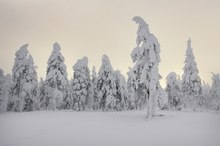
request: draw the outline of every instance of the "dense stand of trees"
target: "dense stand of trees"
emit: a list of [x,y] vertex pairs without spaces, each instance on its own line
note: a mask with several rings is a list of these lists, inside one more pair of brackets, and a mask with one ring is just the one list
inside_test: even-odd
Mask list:
[[211,86],[204,82],[202,85],[197,66],[191,45],[191,39],[188,40],[184,68],[184,72],[182,78],[174,72],[169,73],[166,79],[166,86],[164,90],[161,86],[159,80],[161,78],[158,67],[160,60],[160,45],[156,37],[150,33],[147,23],[141,17],[134,17],[133,19],[138,25],[136,45],[131,54],[134,65],[127,73],[128,77],[127,80],[119,70],[114,70],[107,55],[102,55],[102,64],[97,74],[95,67],[93,67],[91,74],[88,65],[88,58],[84,57],[78,60],[73,66],[73,75],[71,80],[67,79],[67,74],[64,56],[61,53],[61,48],[58,43],[54,43],[52,52],[47,62],[46,77],[44,81],[41,77],[38,83],[36,68],[32,57],[27,48],[28,44],[22,45],[15,54],[14,64],[11,75],[9,74],[5,75],[3,70],[0,68],[0,112],[13,111],[19,111],[48,110],[71,109],[78,111],[85,110],[92,110],[115,111],[139,109],[147,108],[148,112],[148,116],[155,116],[155,112],[156,108],[176,110],[189,109],[193,110],[204,109],[219,110],[220,106],[220,78],[219,74],[211,73],[213,74]]

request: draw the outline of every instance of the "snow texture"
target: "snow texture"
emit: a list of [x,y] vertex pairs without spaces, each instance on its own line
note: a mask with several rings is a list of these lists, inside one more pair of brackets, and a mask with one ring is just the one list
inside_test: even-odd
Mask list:
[[0,114],[0,146],[58,146],[89,146],[87,145],[96,146],[175,146],[219,146],[220,142],[219,136],[220,134],[220,113],[204,112],[181,112],[161,111],[157,113],[164,116],[154,118],[150,120],[145,120],[146,111],[134,111],[112,112],[90,112],[46,111],[39,111],[35,112],[11,113]]

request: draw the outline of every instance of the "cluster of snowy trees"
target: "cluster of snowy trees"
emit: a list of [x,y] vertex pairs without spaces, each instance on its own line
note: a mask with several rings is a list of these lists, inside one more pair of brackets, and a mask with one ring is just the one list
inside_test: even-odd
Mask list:
[[97,74],[94,66],[91,73],[88,64],[88,58],[84,57],[78,60],[73,66],[73,73],[71,81],[67,78],[67,74],[64,56],[61,53],[61,48],[58,43],[54,43],[52,52],[47,62],[46,77],[44,81],[41,77],[38,83],[36,68],[32,57],[27,48],[28,44],[22,45],[15,55],[14,65],[12,71],[12,75],[4,75],[3,69],[0,69],[0,112],[11,111],[25,111],[42,110],[71,109],[79,111],[84,110],[92,110],[115,111],[139,109],[143,109],[147,107],[148,117],[155,116],[156,112],[156,108],[164,109],[165,108],[176,110],[187,108],[193,109],[204,108],[219,110],[220,104],[220,78],[219,74],[213,74],[212,78],[213,82],[211,87],[205,83],[201,84],[201,80],[199,76],[197,67],[191,46],[191,41],[189,38],[186,52],[186,56],[184,68],[184,73],[181,78],[174,72],[169,73],[166,79],[166,89],[162,88],[159,81],[162,77],[160,76],[158,66],[160,62],[160,45],[156,37],[149,31],[148,24],[141,18],[136,16],[133,19],[138,25],[136,45],[131,54],[131,58],[134,64],[129,70],[127,74],[128,78],[126,79],[119,70],[114,70],[107,55],[102,55],[102,64]]
[[212,85],[210,88],[209,84],[204,83],[206,82],[201,83],[201,79],[198,74],[198,70],[194,55],[192,50],[191,43],[191,39],[189,39],[187,43],[187,47],[185,59],[184,72],[182,76],[182,81],[179,76],[177,76],[175,72],[170,72],[166,78],[166,89],[165,89],[168,95],[168,108],[176,110],[187,109],[197,110],[198,109],[204,109],[219,110],[220,106],[220,79],[219,74],[217,74],[211,73],[213,74],[212,81]]
[[0,103],[1,111],[29,111],[45,109],[46,110],[64,109],[85,110],[123,110],[128,109],[128,103],[131,103],[128,98],[127,86],[125,77],[121,74],[119,70],[114,71],[107,55],[103,55],[102,60],[102,64],[97,76],[94,66],[91,76],[89,68],[87,56],[78,60],[73,67],[73,78],[69,81],[67,77],[66,65],[64,63],[64,58],[61,53],[61,49],[58,43],[54,43],[52,53],[48,60],[45,81],[41,78],[38,84],[36,69],[33,59],[27,49],[28,45],[24,45],[16,52],[15,56],[14,66],[12,72],[12,76],[9,75],[5,76],[2,69],[0,72],[0,80],[1,84],[0,89]]

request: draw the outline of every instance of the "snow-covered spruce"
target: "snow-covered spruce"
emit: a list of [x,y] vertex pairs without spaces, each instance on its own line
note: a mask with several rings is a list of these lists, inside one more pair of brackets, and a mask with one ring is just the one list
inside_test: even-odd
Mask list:
[[214,106],[213,105],[213,99],[211,95],[211,86],[207,83],[204,81],[203,80],[202,91],[202,95],[201,95],[204,100],[203,107],[205,109],[209,109],[213,110]]
[[61,49],[59,44],[58,43],[54,43],[53,48],[53,50],[50,57],[49,58],[47,63],[47,67],[46,78],[44,84],[44,102],[43,104],[45,109],[56,109],[67,108],[65,107],[61,107],[66,104],[64,103],[67,101],[63,101],[63,97],[65,96],[68,84],[69,80],[68,82],[67,75],[66,66],[64,63],[64,58],[60,51]]
[[131,57],[132,59],[135,64],[133,68],[132,67],[132,72],[135,79],[135,87],[136,95],[139,99],[142,98],[144,99],[140,101],[146,101],[147,105],[148,113],[147,112],[148,117],[154,116],[156,113],[155,109],[156,107],[156,100],[157,102],[156,96],[158,92],[159,82],[160,76],[158,72],[158,67],[160,60],[160,45],[157,39],[154,35],[150,33],[148,26],[148,24],[141,18],[136,16],[132,19],[138,24],[138,28],[136,42],[137,46],[132,50]]
[[93,99],[93,110],[98,110],[99,109],[100,99],[98,97],[97,82],[97,77],[98,79],[95,66],[93,66],[92,73],[91,78],[92,76],[92,85]]
[[220,75],[218,74],[211,73],[213,74],[212,80],[212,84],[210,93],[212,104],[212,108],[216,110],[220,110]]
[[29,44],[25,44],[17,51],[15,55],[16,57],[14,63],[14,65],[12,71],[12,77],[13,81],[12,94],[13,94],[9,100],[11,103],[8,104],[12,105],[10,110],[15,111],[31,111],[35,109],[36,100],[37,96],[37,89],[38,83],[37,78],[36,67],[34,64],[32,56],[29,53],[27,49],[28,45]]
[[43,108],[47,106],[44,104],[46,104],[45,99],[46,94],[45,93],[45,84],[43,78],[40,78],[40,80],[38,84],[38,101],[39,109],[45,109]]
[[90,109],[92,105],[92,96],[93,98],[91,84],[90,72],[88,66],[88,61],[87,57],[83,57],[82,59],[77,60],[76,64],[73,67],[74,72],[72,86],[73,94],[74,104],[73,108],[80,111],[81,110]]
[[63,97],[63,102],[64,100],[63,104],[63,108],[66,109],[72,109],[73,107],[73,102],[74,102],[73,98],[73,94],[71,86],[72,84],[71,85],[72,81],[71,79],[68,83],[67,88],[64,92]]
[[166,89],[165,89],[168,95],[168,105],[170,109],[180,110],[181,109],[182,99],[181,82],[181,81],[177,76],[175,72],[172,72],[168,74],[166,78]]
[[11,84],[11,75],[7,74],[5,77],[4,72],[1,68],[0,70],[0,112],[5,112],[7,111],[7,107],[9,95],[9,92]]
[[130,68],[129,67],[129,72],[127,72],[128,77],[127,82],[127,89],[128,93],[127,106],[128,106],[127,109],[132,110],[136,108],[135,105],[136,105],[135,102],[135,98],[136,100],[135,95],[135,82],[134,78],[135,80],[134,75],[136,74],[134,74],[132,69]]
[[191,39],[189,39],[187,43],[187,46],[186,55],[184,69],[183,67],[184,72],[182,76],[182,83],[183,99],[183,103],[185,108],[193,109],[194,110],[198,108],[200,107],[198,106],[202,106],[202,102],[203,102],[201,98],[202,89],[201,80],[198,74],[197,64],[196,64],[194,55],[192,50],[191,43]]
[[99,104],[100,109],[105,110],[112,110],[116,108],[116,88],[115,75],[109,59],[107,55],[103,55],[102,58],[102,64],[98,73],[97,85],[98,93],[98,97],[100,101],[100,106]]
[[160,85],[160,82],[158,85],[158,91],[156,95],[157,103],[156,101],[157,107],[157,108],[162,110],[167,109],[168,109],[168,97],[167,93],[164,88]]
[[126,83],[125,77],[123,76],[119,70],[116,70],[115,73],[116,90],[116,110],[120,111],[123,110],[127,109],[128,105],[128,95]]

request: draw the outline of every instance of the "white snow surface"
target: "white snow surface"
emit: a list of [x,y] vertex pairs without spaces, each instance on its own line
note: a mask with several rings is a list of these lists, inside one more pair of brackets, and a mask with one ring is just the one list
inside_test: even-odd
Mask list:
[[38,111],[34,112],[12,113],[0,113],[0,146],[90,146],[166,146],[220,146],[220,114],[212,112],[186,112],[160,111],[157,113],[165,116],[162,116],[146,120],[146,111],[134,111],[112,112],[86,112],[64,111]]

